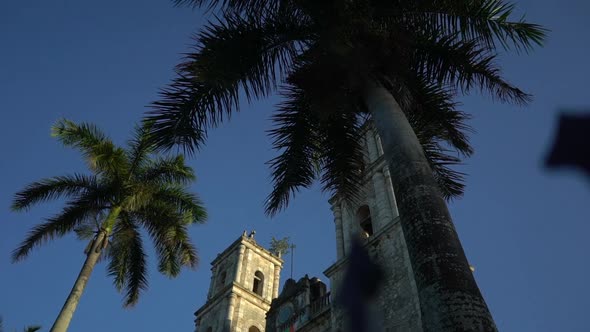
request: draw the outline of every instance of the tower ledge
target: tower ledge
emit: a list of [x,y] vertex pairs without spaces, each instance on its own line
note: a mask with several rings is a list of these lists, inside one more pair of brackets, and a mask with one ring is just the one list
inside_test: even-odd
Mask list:
[[258,249],[261,255],[273,262],[274,264],[283,266],[284,260],[270,252],[269,250],[258,244],[254,238],[247,236],[245,232],[238,238],[229,246],[223,251],[217,255],[215,259],[211,262],[211,266],[215,266],[218,262],[224,259],[232,253],[241,243],[250,249]]

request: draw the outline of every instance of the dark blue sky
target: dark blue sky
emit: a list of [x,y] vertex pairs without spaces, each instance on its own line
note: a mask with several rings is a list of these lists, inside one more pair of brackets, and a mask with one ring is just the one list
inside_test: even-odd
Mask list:
[[[42,247],[20,264],[10,264],[10,253],[33,225],[57,211],[60,203],[46,204],[21,215],[9,212],[11,195],[36,179],[85,169],[77,152],[65,149],[49,136],[50,125],[60,117],[96,123],[119,142],[123,142],[149,102],[156,98],[157,89],[170,81],[173,67],[190,44],[190,37],[203,21],[200,15],[185,8],[174,8],[168,0],[38,1],[2,1],[0,7],[0,152],[0,312],[9,328],[37,322],[48,330],[68,293],[82,263],[84,244],[69,236]],[[477,152],[461,169],[469,174],[465,197],[450,204],[454,219],[479,284],[501,331],[587,331],[587,311],[590,307],[589,224],[590,183],[575,171],[545,172],[540,165],[551,141],[559,108],[590,107],[588,92],[590,38],[589,7],[585,0],[553,1],[518,1],[518,8],[526,12],[529,19],[552,29],[546,47],[528,56],[503,56],[506,77],[535,95],[535,101],[525,109],[499,104],[479,95],[465,98],[463,108],[475,115],[471,123],[477,132],[471,138]],[[125,311],[102,264],[95,271],[72,322],[70,331],[193,331],[193,312],[204,303],[210,278],[209,262],[245,229],[256,229],[258,241],[267,246],[271,236],[290,236],[296,244],[295,277],[308,273],[326,280],[322,273],[335,259],[334,228],[326,197],[317,188],[300,194],[287,211],[272,220],[264,217],[262,204],[270,189],[269,174],[264,162],[274,155],[265,131],[275,98],[254,104],[212,133],[207,147],[192,162],[200,179],[194,187],[206,203],[211,217],[208,224],[191,228],[191,234],[200,252],[201,264],[196,271],[187,270],[177,279],[169,280],[150,268],[150,287],[135,308]],[[289,276],[288,260],[283,279]]]

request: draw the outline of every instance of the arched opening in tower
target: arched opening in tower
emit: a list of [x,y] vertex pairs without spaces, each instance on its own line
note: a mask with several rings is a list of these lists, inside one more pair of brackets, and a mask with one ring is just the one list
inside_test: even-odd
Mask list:
[[226,271],[223,271],[220,276],[220,278],[217,284],[217,289],[220,290],[225,286],[226,280]]
[[252,291],[258,295],[261,296],[263,295],[263,293],[264,275],[260,271],[256,271],[254,276],[253,285]]
[[369,207],[367,205],[363,205],[357,210],[356,217],[363,232],[365,237],[369,237],[373,235],[373,229],[371,216]]

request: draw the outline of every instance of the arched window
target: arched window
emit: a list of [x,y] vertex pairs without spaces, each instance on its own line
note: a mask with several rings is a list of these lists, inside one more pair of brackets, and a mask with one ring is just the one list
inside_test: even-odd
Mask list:
[[251,326],[248,330],[248,332],[262,332],[255,326]]
[[223,271],[220,276],[220,278],[217,284],[217,288],[218,290],[222,288],[225,286],[226,280],[226,271]]
[[357,210],[356,217],[363,232],[366,237],[373,235],[373,229],[371,216],[369,208],[367,205],[363,205]]
[[256,271],[254,277],[252,291],[260,296],[264,295],[263,294],[264,276],[261,271]]

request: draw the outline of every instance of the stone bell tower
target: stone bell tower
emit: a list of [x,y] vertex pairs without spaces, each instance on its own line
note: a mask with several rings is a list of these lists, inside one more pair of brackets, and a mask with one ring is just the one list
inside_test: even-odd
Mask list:
[[242,235],[214,259],[211,265],[212,276],[206,303],[195,312],[197,332],[263,332],[265,328],[265,319],[272,300],[278,296],[280,276],[283,260],[256,243],[253,230],[248,236],[245,230]]
[[[353,203],[336,196],[329,201],[333,212],[336,233],[337,261],[323,273],[331,279],[332,297],[337,298],[339,292],[346,291],[347,287],[361,287],[357,285],[342,285],[343,280],[348,271],[348,263],[354,242],[358,239],[373,261],[381,267],[384,273],[384,278],[378,288],[377,295],[368,305],[372,310],[370,321],[372,325],[368,330],[377,331],[422,331],[418,298],[410,262],[399,219],[391,178],[387,167],[379,137],[371,127],[367,127],[364,137],[365,151],[365,162],[364,187],[359,199]],[[347,320],[342,308],[332,307],[332,329],[347,331],[343,323]]]

